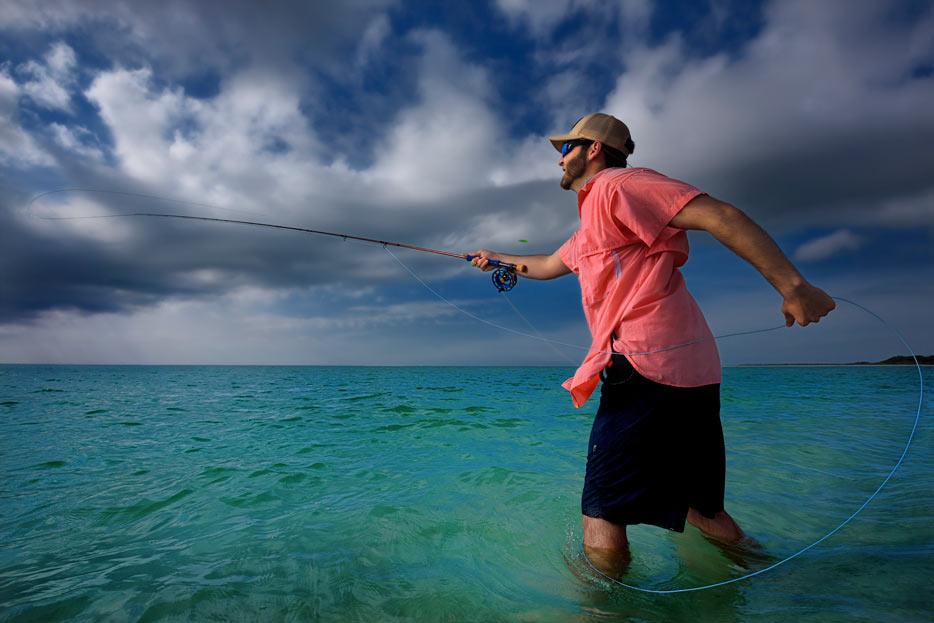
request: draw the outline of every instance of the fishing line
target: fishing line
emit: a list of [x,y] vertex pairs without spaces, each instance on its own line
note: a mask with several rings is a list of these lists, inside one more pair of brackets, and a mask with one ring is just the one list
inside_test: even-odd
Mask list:
[[[510,296],[506,292],[502,292],[502,297],[514,312],[539,338],[544,338],[539,331],[513,303]],[[574,366],[578,365],[578,362],[573,359],[564,352],[560,350],[553,344],[546,341],[546,345],[550,347],[552,351],[559,355],[570,364]]]
[[539,335],[535,335],[507,327],[485,319],[468,311],[442,295],[430,286],[405,264],[388,248],[384,248],[394,259],[428,290],[438,298],[460,312],[473,319],[489,326],[521,336],[553,344],[591,352],[610,354],[621,354],[629,356],[642,356],[664,352],[712,340],[718,340],[733,337],[769,332],[786,328],[784,325],[762,329],[725,334],[696,340],[677,345],[644,352],[620,353],[612,351],[607,351],[551,339]]
[[880,316],[863,306],[853,301],[838,297],[831,297],[837,301],[849,304],[863,311],[878,320],[898,338],[908,351],[914,361],[919,377],[919,393],[918,406],[914,421],[903,451],[894,466],[875,491],[845,520],[822,537],[782,560],[762,569],[736,578],[707,585],[678,589],[654,589],[627,584],[604,574],[592,564],[586,554],[582,556],[592,570],[609,582],[636,591],[655,594],[668,594],[694,592],[728,585],[761,575],[797,558],[826,540],[841,530],[848,524],[875,499],[894,475],[906,457],[916,432],[920,418],[924,395],[923,372],[917,357],[901,334],[890,324]]
[[729,454],[741,454],[758,458],[759,459],[768,460],[777,463],[794,467],[800,469],[806,470],[840,479],[844,479],[855,480],[855,478],[841,474],[827,471],[775,458],[746,451],[742,451],[731,447]]
[[[919,392],[918,405],[913,424],[902,452],[894,466],[875,491],[849,516],[841,523],[823,536],[800,550],[769,566],[754,572],[732,579],[701,586],[677,589],[653,589],[625,583],[606,575],[594,566],[586,555],[581,551],[582,557],[593,571],[606,580],[622,587],[641,592],[655,594],[669,594],[693,592],[715,588],[735,583],[761,575],[797,558],[826,540],[841,530],[848,524],[874,500],[894,475],[906,457],[916,432],[920,418],[924,395],[923,372],[919,362],[914,352],[897,329],[876,313],[851,300],[839,297],[831,297],[836,301],[851,305],[873,317],[897,337],[911,355],[915,363],[919,378]],[[527,337],[565,346],[597,352],[607,352],[565,343],[511,329],[486,320],[462,308],[444,297],[426,283],[387,248],[388,253],[423,285],[438,298],[475,320],[496,328]],[[657,350],[637,353],[621,353],[630,356],[646,355],[675,349],[712,339],[716,340],[735,336],[769,332],[786,326],[777,327],[717,336]]]
[[[477,321],[492,327],[525,337],[539,340],[545,343],[555,352],[573,365],[579,365],[576,361],[572,360],[567,354],[557,349],[554,345],[559,345],[594,352],[612,354],[621,354],[633,356],[646,355],[675,349],[705,341],[704,339],[673,346],[651,351],[635,353],[616,353],[612,351],[604,351],[550,339],[543,336],[519,310],[512,302],[506,291],[502,293],[504,299],[514,311],[535,333],[534,335],[512,329],[487,320],[464,309],[442,295],[429,285],[387,248],[384,249],[420,283],[434,295],[458,311]],[[811,467],[748,452],[735,452],[789,465],[800,469],[812,471],[841,478],[850,478],[834,474]],[[768,332],[785,328],[785,325],[746,332],[720,335],[705,339],[710,340],[716,340],[743,335]]]
[[[618,353],[614,351],[605,351],[545,338],[520,311],[512,302],[507,293],[503,292],[503,298],[514,311],[537,335],[534,335],[512,329],[487,320],[468,311],[446,298],[430,286],[394,254],[389,249],[384,247],[387,252],[420,283],[435,296],[458,311],[477,321],[492,327],[525,337],[535,339],[546,343],[554,351],[575,366],[579,363],[573,360],[554,346],[559,345],[594,352],[610,354],[620,354],[632,356],[642,356],[676,349],[708,340],[717,340],[744,335],[769,332],[785,328],[785,325],[763,329],[729,334],[725,334],[651,351],[630,353]],[[804,470],[820,473],[842,479],[853,479],[850,477],[824,471],[819,469],[754,453],[736,450],[730,452],[752,456],[762,459],[784,464]]]
[[[917,429],[923,404],[924,387],[922,369],[914,352],[899,332],[882,317],[856,302],[833,296],[834,300],[851,305],[875,318],[893,333],[911,354],[919,375],[919,400],[914,422],[903,451],[894,466],[876,490],[844,521],[825,535],[807,546],[782,560],[760,570],[732,579],[707,585],[678,589],[654,589],[627,584],[604,574],[592,564],[585,554],[583,558],[595,573],[614,584],[636,591],[655,594],[670,594],[700,591],[727,585],[761,575],[797,558],[837,533],[853,520],[866,506],[875,499],[894,475],[906,457]],[[142,217],[157,217],[239,224],[316,234],[381,245],[389,255],[436,297],[472,319],[492,327],[525,337],[566,347],[608,354],[616,354],[611,351],[603,351],[547,338],[512,329],[484,319],[464,309],[443,296],[431,287],[387,248],[393,246],[469,260],[475,257],[467,254],[457,254],[393,242],[297,227],[240,220],[172,214],[139,212],[127,214],[76,217],[39,217],[45,220],[65,220],[89,218],[107,218],[133,216]],[[499,291],[506,293],[516,282],[515,271],[525,272],[526,268],[521,265],[490,261],[492,265],[500,267],[493,274],[493,281]],[[696,340],[682,344],[644,352],[621,353],[628,356],[642,356],[668,351],[711,340],[770,332],[787,327],[781,325],[775,327],[720,335]],[[71,188],[40,193],[30,200],[29,205],[40,198],[54,193],[70,191],[101,192],[117,195],[132,196],[193,205],[206,205],[122,191],[103,191],[95,189]]]
[[[74,220],[131,217],[148,217],[191,220],[207,222],[236,224],[307,233],[379,245],[384,248],[391,246],[472,261],[476,256],[464,253],[460,254],[400,243],[353,235],[278,224],[224,218],[163,213],[136,212],[119,214],[66,217],[38,217],[44,220]],[[492,281],[497,290],[502,292],[511,290],[517,283],[516,272],[527,272],[527,266],[520,264],[516,264],[495,260],[488,260],[488,264],[498,268],[492,273]],[[135,194],[116,191],[105,191],[117,194]],[[61,191],[51,191],[47,194]],[[39,195],[33,200],[44,195]]]

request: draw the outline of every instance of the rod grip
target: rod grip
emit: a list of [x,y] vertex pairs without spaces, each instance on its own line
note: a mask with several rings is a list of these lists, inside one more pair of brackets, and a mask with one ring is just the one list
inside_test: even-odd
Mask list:
[[[513,270],[524,273],[528,270],[527,266],[523,264],[515,264],[489,259],[488,261],[489,265]],[[467,254],[463,256],[467,261],[471,261],[479,256]]]

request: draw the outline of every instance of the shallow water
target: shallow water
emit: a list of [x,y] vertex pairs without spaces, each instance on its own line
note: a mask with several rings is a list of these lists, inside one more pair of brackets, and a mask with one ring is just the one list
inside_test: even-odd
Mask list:
[[[0,366],[0,620],[7,621],[789,621],[928,621],[934,604],[934,523],[930,408],[925,406],[912,449],[890,482],[862,512],[826,541],[785,564],[751,579],[697,592],[661,596],[622,588],[597,577],[580,559],[579,497],[593,404],[576,411],[559,385],[568,368]],[[725,369],[722,416],[728,451],[727,507],[763,548],[757,555],[721,550],[690,528],[681,535],[641,526],[630,529],[633,559],[624,583],[665,591],[713,584],[754,572],[796,553],[844,522],[881,485],[905,447],[918,407],[918,373],[914,367],[754,367]]]

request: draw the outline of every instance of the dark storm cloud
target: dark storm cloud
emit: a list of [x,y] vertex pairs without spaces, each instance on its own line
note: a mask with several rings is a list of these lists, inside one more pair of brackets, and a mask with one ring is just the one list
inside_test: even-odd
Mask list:
[[[839,280],[849,268],[837,258],[883,247],[886,229],[895,241],[934,223],[931,101],[934,97],[934,10],[920,4],[897,10],[888,1],[841,5],[791,1],[763,3],[738,18],[706,8],[698,21],[665,10],[665,3],[513,2],[486,5],[479,14],[504,18],[492,30],[479,23],[455,34],[453,24],[476,12],[462,8],[438,18],[398,3],[207,3],[6,2],[0,11],[0,180],[0,338],[27,361],[36,337],[61,335],[75,353],[111,324],[126,342],[173,362],[173,347],[200,362],[202,351],[226,362],[239,353],[223,335],[236,331],[269,345],[261,361],[274,362],[279,351],[290,361],[355,361],[347,346],[360,336],[413,346],[405,331],[383,337],[387,326],[451,320],[426,291],[381,248],[317,236],[236,225],[131,217],[52,221],[39,217],[162,212],[256,221],[344,233],[456,252],[485,248],[522,253],[551,253],[577,228],[576,198],[558,187],[557,155],[543,135],[565,131],[581,115],[601,108],[629,122],[638,145],[632,163],[679,177],[747,210],[790,245],[786,251]],[[468,282],[466,262],[410,251],[394,251],[407,265],[439,288],[488,283],[488,275]],[[570,309],[549,327],[573,332],[581,327],[573,284],[558,290]],[[452,348],[482,358],[472,335],[446,326]],[[705,276],[723,271],[721,256],[696,254]],[[897,248],[873,279],[902,269]],[[606,24],[592,37],[582,36],[587,18]],[[179,336],[171,347],[140,326]],[[698,29],[711,29],[730,39],[719,47]],[[433,360],[427,347],[407,354],[405,361]],[[121,352],[120,339],[93,352]],[[53,344],[34,357],[59,356]],[[44,194],[66,188],[95,189]]]
[[[42,196],[28,204],[24,219],[8,219],[0,235],[4,252],[0,259],[0,270],[6,276],[0,288],[0,317],[6,321],[27,319],[47,309],[67,309],[90,313],[128,311],[170,297],[211,298],[242,286],[289,289],[302,289],[336,283],[352,289],[410,280],[378,245],[321,235],[238,224],[139,216],[69,219],[88,212],[88,202],[97,214],[161,213],[249,221],[308,228],[454,252],[470,252],[491,241],[514,246],[522,235],[529,236],[526,222],[538,212],[535,245],[542,252],[559,245],[573,229],[575,214],[569,201],[566,213],[557,219],[546,207],[561,191],[552,183],[533,182],[501,190],[483,189],[443,200],[405,203],[404,209],[394,205],[338,204],[327,198],[310,198],[306,214],[278,221],[245,205],[243,210],[222,210],[210,206],[120,191],[114,192],[65,191]],[[429,275],[448,274],[462,266],[454,261],[391,248],[415,269]],[[451,235],[451,230],[470,232],[490,216],[496,219],[496,228],[482,235]],[[330,203],[336,216],[316,220],[314,202]],[[551,231],[542,226],[550,219],[554,223]]]
[[225,0],[142,2],[103,0],[83,0],[79,2],[62,2],[43,0],[8,0],[0,11],[0,27],[10,36],[33,42],[65,36],[80,40],[83,53],[103,63],[117,61],[127,65],[156,64],[167,79],[203,74],[206,70],[225,73],[235,67],[252,62],[263,64],[318,62],[336,52],[352,50],[372,17],[395,3],[391,0],[349,0],[336,3],[323,1],[289,1],[264,4],[242,0]]

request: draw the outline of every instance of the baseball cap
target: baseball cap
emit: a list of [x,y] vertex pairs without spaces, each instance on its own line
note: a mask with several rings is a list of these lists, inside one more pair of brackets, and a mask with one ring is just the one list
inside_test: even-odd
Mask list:
[[623,122],[610,115],[602,113],[593,113],[582,118],[576,123],[568,134],[549,137],[550,142],[560,152],[565,142],[577,139],[586,139],[600,142],[628,156],[631,152],[627,145],[631,138],[629,129]]

